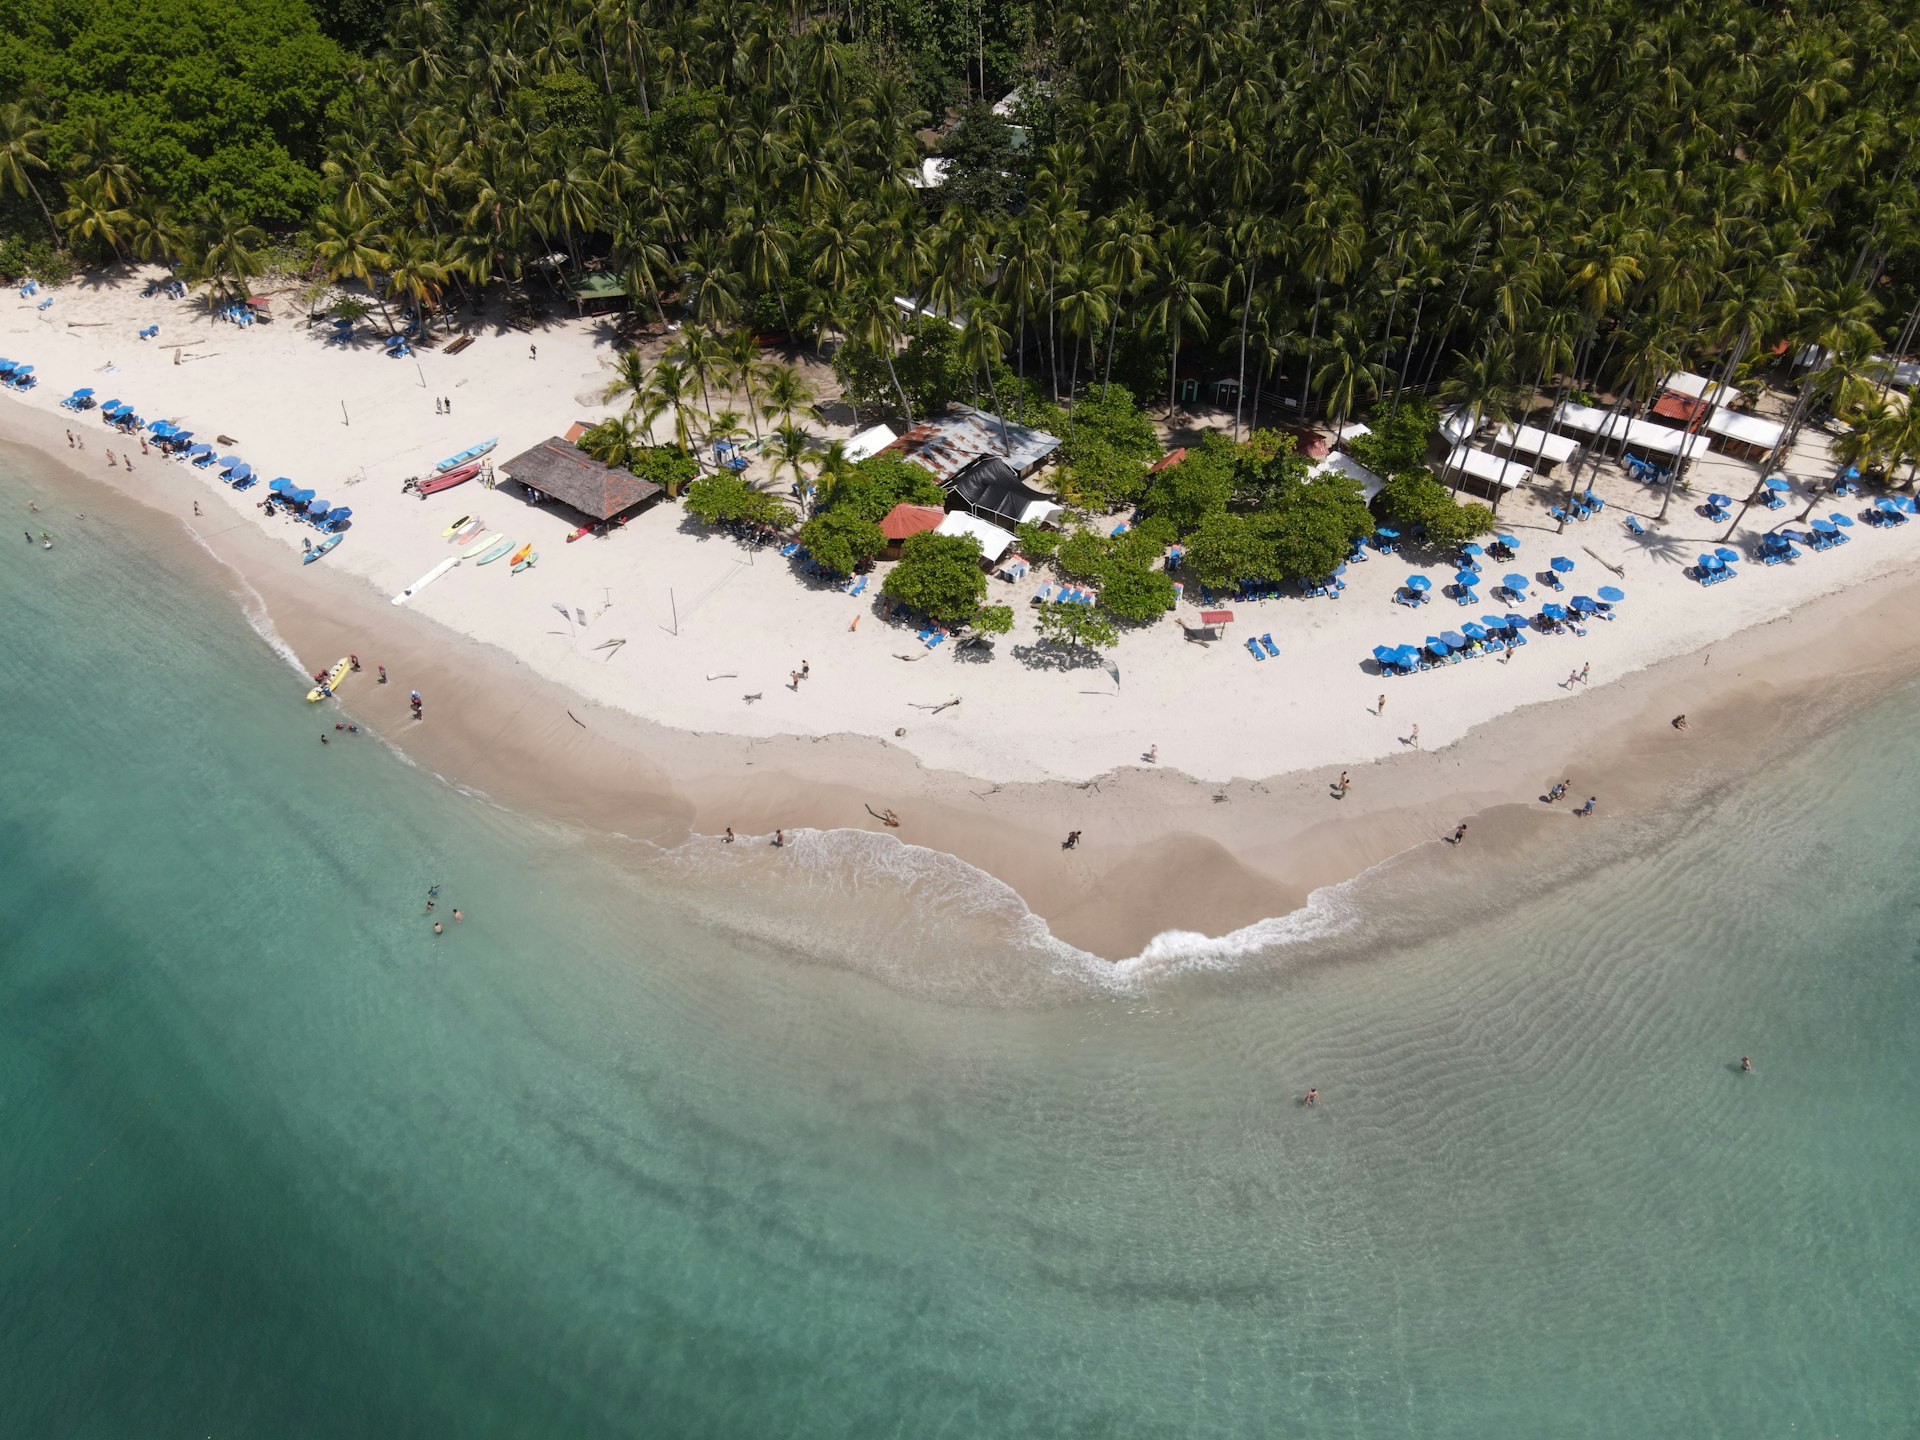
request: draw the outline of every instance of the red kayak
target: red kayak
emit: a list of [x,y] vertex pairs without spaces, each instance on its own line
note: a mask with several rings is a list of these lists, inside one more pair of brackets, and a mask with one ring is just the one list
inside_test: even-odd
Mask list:
[[590,534],[593,527],[589,524],[580,526],[566,537],[566,543],[571,543]]
[[474,462],[451,471],[419,481],[416,486],[416,491],[422,498],[452,488],[478,475],[484,467],[481,462]]

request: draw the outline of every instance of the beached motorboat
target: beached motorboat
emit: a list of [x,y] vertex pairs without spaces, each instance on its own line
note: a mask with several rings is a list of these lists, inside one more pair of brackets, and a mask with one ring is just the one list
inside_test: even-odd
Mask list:
[[[343,657],[327,672],[326,689],[330,691],[336,691],[343,678],[351,670],[351,657]],[[316,703],[326,697],[321,687],[316,686],[307,693],[306,699],[311,703]]]
[[520,559],[514,564],[512,573],[517,573],[530,568],[536,563],[539,557],[538,552],[531,552],[526,554],[524,558]]
[[303,555],[303,564],[308,564],[324,556],[340,544],[345,536],[336,534],[330,536],[317,545],[309,547]]
[[423,499],[432,494],[452,488],[471,479],[483,469],[481,463],[475,462],[417,482],[415,488],[417,494]]
[[449,525],[441,532],[444,537],[450,537],[472,522],[474,518],[470,515],[464,515]]
[[498,444],[497,438],[490,438],[440,462],[435,467],[436,471],[444,473],[457,469],[491,452]]
[[513,548],[514,543],[511,538],[502,537],[490,545],[474,559],[477,565],[484,565],[502,557]]

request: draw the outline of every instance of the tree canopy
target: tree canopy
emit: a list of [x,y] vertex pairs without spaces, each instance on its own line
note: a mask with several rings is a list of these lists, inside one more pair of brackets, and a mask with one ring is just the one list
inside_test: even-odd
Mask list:
[[986,594],[986,579],[981,567],[981,550],[975,538],[925,532],[908,537],[902,548],[902,557],[883,581],[882,592],[887,598],[946,626],[964,626],[972,621]]

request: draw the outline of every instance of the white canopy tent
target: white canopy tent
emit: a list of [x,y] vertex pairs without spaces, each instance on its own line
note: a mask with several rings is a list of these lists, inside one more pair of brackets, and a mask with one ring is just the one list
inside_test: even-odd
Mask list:
[[1016,545],[1016,538],[1012,533],[975,515],[956,510],[947,514],[933,533],[950,536],[969,536],[979,543],[983,558],[989,563],[996,563]]
[[1704,433],[1689,435],[1678,429],[1648,421],[1617,416],[1608,411],[1567,401],[1557,409],[1552,419],[1554,426],[1609,441],[1625,440],[1631,449],[1673,457],[1692,458],[1707,446],[1710,437]]
[[1723,406],[1717,406],[1706,420],[1706,430],[1738,445],[1761,451],[1771,451],[1779,444],[1784,435],[1784,427],[1779,423],[1756,416],[1735,411]]
[[1361,487],[1363,499],[1370,502],[1384,487],[1384,481],[1380,476],[1343,452],[1334,451],[1313,465],[1308,474],[1310,480],[1337,474],[1352,480]]
[[1440,474],[1443,480],[1451,480],[1463,475],[1495,486],[1503,490],[1511,490],[1533,474],[1531,467],[1522,460],[1509,459],[1469,446],[1455,446]]
[[1713,391],[1712,398],[1716,404],[1726,397],[1725,386],[1715,384],[1707,378],[1692,372],[1682,370],[1669,374],[1663,383],[1663,389],[1696,400],[1706,398],[1709,390]]
[[1530,425],[1516,427],[1510,424],[1502,427],[1491,442],[1495,447],[1543,472],[1572,458],[1580,448],[1576,441]]

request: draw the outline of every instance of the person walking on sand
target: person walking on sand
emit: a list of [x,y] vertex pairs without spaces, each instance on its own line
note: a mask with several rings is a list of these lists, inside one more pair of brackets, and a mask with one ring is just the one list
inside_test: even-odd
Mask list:
[[1378,716],[1383,715],[1387,697],[1383,692],[1377,699],[1374,713]]
[[1343,770],[1334,788],[1340,798],[1344,798],[1350,787],[1350,781],[1349,772]]
[[382,665],[377,666],[378,678],[378,683],[383,685],[387,683],[387,678],[386,667]]
[[110,449],[106,451],[107,464],[111,467],[115,466],[117,463],[115,452]]
[[1576,809],[1573,813],[1583,818],[1590,817],[1593,813],[1598,798],[1590,795],[1584,805]]
[[730,826],[726,828],[723,843],[730,844],[735,843],[735,837],[733,829]]
[[197,518],[203,515],[199,504],[196,499],[193,503],[193,513]]
[[1081,837],[1081,831],[1076,829],[1069,833],[1062,845],[1062,850],[1072,850],[1077,848]]
[[1672,728],[1683,732],[1688,729],[1688,717],[1684,713],[1675,716],[1671,722]]
[[537,345],[530,345],[530,360],[537,360]]
[[1563,683],[1563,688],[1571,688],[1581,680],[1581,673],[1577,670],[1571,670],[1567,681]]
[[1578,674],[1578,679],[1583,685],[1588,683],[1590,668],[1590,662],[1584,662]]
[[1152,744],[1144,759],[1150,764],[1157,764],[1158,758],[1158,749],[1157,744]]
[[798,676],[803,680],[810,677],[810,663],[804,659]]
[[126,471],[130,472],[134,469],[131,464],[130,454],[121,456]]
[[75,436],[69,427],[66,431],[66,435],[70,448],[75,447]]
[[799,671],[794,671],[790,673],[790,683],[789,688],[797,693],[800,684],[801,676]]
[[1463,841],[1468,829],[1468,823],[1464,820],[1457,825],[1450,842],[1457,846]]
[[773,848],[783,848],[785,843],[783,829],[776,829],[776,833],[772,842]]
[[1418,724],[1414,724],[1411,728],[1409,740],[1410,744],[1415,748],[1419,748],[1420,742],[1420,729]]

